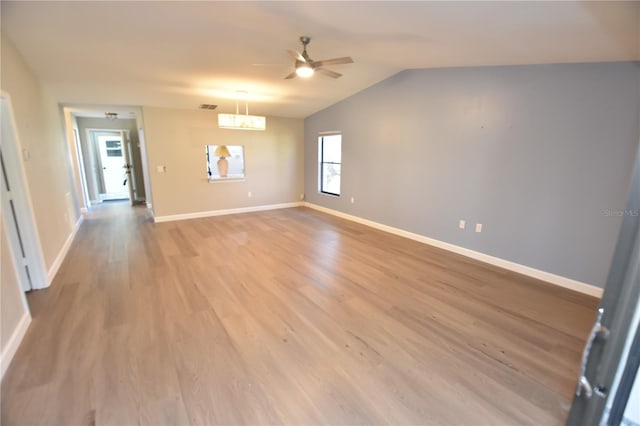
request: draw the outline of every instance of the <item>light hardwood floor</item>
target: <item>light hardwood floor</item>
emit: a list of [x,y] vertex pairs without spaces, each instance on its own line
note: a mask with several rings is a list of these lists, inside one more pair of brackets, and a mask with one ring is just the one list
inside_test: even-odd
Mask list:
[[597,300],[457,255],[303,208],[154,224],[145,209],[111,204],[89,214],[50,289],[30,293],[28,297],[34,319],[2,384],[1,424],[122,425],[348,424],[553,425],[564,423],[578,371],[580,353],[597,305]]

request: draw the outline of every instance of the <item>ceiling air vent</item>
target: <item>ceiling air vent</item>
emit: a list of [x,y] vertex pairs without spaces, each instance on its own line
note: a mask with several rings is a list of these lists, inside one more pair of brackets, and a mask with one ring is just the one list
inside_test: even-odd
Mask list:
[[200,106],[200,110],[201,109],[213,110],[217,108],[217,105],[207,104],[201,104]]

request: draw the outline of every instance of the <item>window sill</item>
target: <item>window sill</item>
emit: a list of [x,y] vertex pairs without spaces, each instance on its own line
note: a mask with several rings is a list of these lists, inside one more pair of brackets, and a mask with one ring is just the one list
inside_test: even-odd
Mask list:
[[245,181],[245,177],[218,177],[216,178],[208,178],[208,182],[211,183],[218,183],[237,182],[241,182]]
[[336,194],[330,193],[319,191],[318,193],[321,195],[332,197],[340,198],[340,194]]

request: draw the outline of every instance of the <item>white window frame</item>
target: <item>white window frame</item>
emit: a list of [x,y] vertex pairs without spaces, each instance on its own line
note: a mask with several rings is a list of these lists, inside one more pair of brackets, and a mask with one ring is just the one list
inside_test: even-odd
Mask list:
[[[342,190],[342,181],[340,184],[339,192],[335,193],[324,190],[323,185],[323,164],[336,164],[340,165],[340,180],[342,177],[342,132],[333,131],[335,132],[325,132],[319,133],[318,140],[318,189],[319,193],[324,195],[336,197],[340,197]],[[331,136],[340,136],[340,144],[341,156],[340,163],[326,162],[323,157],[324,155],[323,150],[324,142],[324,138]]]

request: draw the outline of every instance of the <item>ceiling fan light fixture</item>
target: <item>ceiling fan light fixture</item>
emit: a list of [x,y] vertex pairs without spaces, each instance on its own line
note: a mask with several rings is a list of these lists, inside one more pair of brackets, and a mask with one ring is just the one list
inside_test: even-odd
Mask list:
[[288,53],[295,61],[294,71],[283,78],[286,80],[297,77],[308,78],[314,75],[316,71],[330,78],[338,78],[342,76],[341,74],[325,68],[328,65],[337,65],[353,63],[352,57],[343,57],[314,61],[309,55],[307,51],[307,46],[310,42],[310,37],[306,36],[301,36],[300,38],[303,48],[302,52],[291,50],[287,50]]
[[296,73],[299,77],[306,78],[310,77],[314,74],[314,70],[310,64],[306,63],[302,63],[297,67],[296,68]]

